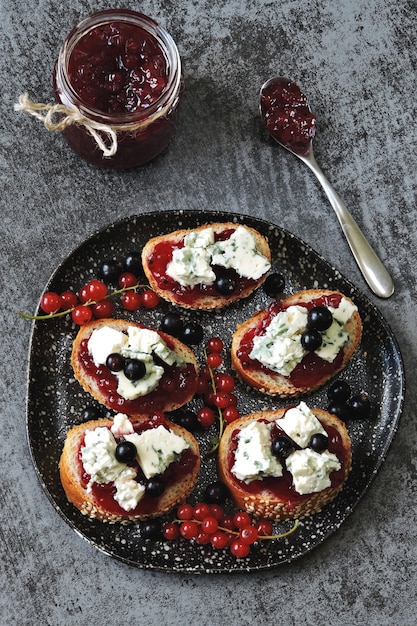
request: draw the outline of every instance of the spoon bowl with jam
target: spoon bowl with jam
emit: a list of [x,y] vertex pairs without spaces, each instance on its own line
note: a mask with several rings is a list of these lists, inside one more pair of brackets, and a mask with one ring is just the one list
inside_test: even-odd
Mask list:
[[314,155],[312,143],[316,133],[316,117],[310,108],[307,98],[296,82],[281,76],[270,79],[263,84],[260,91],[259,102],[260,112],[263,124],[274,140],[305,163],[315,174],[334,210],[356,261],[368,285],[375,294],[382,298],[389,298],[394,293],[394,285],[390,275],[353,218],[340,197],[327,179],[318,165]]

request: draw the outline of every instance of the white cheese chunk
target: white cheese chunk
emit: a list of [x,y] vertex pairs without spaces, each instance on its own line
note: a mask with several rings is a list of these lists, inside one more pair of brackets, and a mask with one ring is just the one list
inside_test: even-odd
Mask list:
[[177,282],[183,286],[193,287],[199,284],[211,285],[215,281],[216,277],[211,265],[210,245],[214,242],[214,231],[210,227],[201,231],[192,231],[185,236],[183,242],[183,247],[174,249],[171,262],[167,266],[166,273]]
[[128,338],[126,334],[109,326],[102,326],[102,327],[94,330],[91,335],[88,341],[88,350],[96,366],[105,364],[108,355],[114,353],[120,353],[122,349],[128,342]]
[[271,432],[272,424],[257,421],[253,421],[241,430],[238,435],[238,444],[235,453],[235,459],[231,471],[238,479],[247,483],[256,480],[262,479],[267,476],[278,477],[282,477],[282,466],[278,459],[271,454]]
[[227,240],[216,242],[211,248],[212,260],[212,264],[228,268],[234,269],[240,276],[256,280],[265,274],[270,269],[271,265],[268,259],[261,254],[257,249],[255,236],[243,226],[240,225]]
[[120,396],[127,400],[133,400],[139,397],[146,395],[155,389],[158,385],[160,380],[164,374],[164,370],[162,366],[156,365],[151,355],[142,355],[138,358],[145,364],[145,373],[143,377],[137,380],[131,380],[126,377],[123,371],[115,372],[118,382],[117,391]]
[[307,323],[307,317],[308,313],[306,308],[296,305],[290,307],[284,311],[280,312],[274,317],[266,330],[265,334],[254,337],[253,346],[250,354],[250,358],[255,359],[270,369],[284,376],[288,376],[294,368],[302,359],[305,353],[301,343],[301,334],[305,330]]
[[146,478],[150,478],[158,474],[162,474],[170,464],[178,459],[181,453],[189,447],[189,443],[181,437],[161,425],[156,428],[146,430],[139,434],[138,433],[126,434],[125,439],[132,442],[136,446],[137,452],[137,460]]
[[321,423],[309,408],[303,401],[297,407],[291,408],[286,411],[283,417],[275,422],[300,448],[305,448],[309,445],[311,438],[314,434],[322,434],[328,436]]
[[357,309],[355,305],[343,297],[337,308],[329,307],[333,317],[332,325],[322,335],[322,345],[315,352],[319,357],[328,362],[333,362],[342,347],[346,344],[349,339],[349,335],[344,329],[345,325]]
[[135,508],[145,491],[145,487],[136,481],[137,472],[131,467],[117,460],[115,454],[117,443],[110,429],[103,427],[97,427],[96,429],[87,431],[84,438],[84,445],[81,449],[81,459],[84,471],[91,476],[87,486],[87,492],[91,492],[93,483],[106,484],[114,482],[116,490],[114,498],[124,510],[131,510]]
[[113,423],[111,427],[111,431],[115,437],[119,437],[128,433],[134,432],[133,426],[127,415],[121,413],[117,413],[113,418]]
[[122,473],[115,482],[116,491],[114,498],[123,509],[127,511],[134,510],[145,493],[145,486],[132,478],[127,470],[126,472]]
[[294,487],[299,494],[308,494],[318,492],[331,486],[330,474],[335,470],[339,470],[341,465],[335,454],[325,451],[320,453],[316,452],[309,448],[306,449],[294,451],[286,458],[286,466],[289,472],[292,474]]

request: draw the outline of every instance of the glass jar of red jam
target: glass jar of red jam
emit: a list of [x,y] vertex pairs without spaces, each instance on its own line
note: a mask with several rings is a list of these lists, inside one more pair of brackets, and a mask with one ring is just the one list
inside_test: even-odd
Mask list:
[[176,45],[171,36],[152,19],[134,11],[122,9],[109,9],[94,14],[81,21],[70,33],[62,45],[54,70],[53,78],[56,102],[69,110],[63,134],[70,147],[83,158],[95,165],[102,167],[121,169],[133,168],[154,159],[168,146],[175,132],[177,112],[183,88],[180,57]]

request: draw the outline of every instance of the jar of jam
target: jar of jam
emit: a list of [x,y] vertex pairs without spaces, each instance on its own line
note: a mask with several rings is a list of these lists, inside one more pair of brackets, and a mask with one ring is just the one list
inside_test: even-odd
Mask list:
[[177,112],[183,88],[180,57],[173,38],[152,19],[134,11],[122,9],[109,9],[94,14],[81,21],[70,33],[64,42],[55,65],[53,76],[55,98],[61,110],[65,110],[62,132],[70,147],[83,158],[96,166],[119,169],[133,168],[154,159],[168,146],[175,132]]

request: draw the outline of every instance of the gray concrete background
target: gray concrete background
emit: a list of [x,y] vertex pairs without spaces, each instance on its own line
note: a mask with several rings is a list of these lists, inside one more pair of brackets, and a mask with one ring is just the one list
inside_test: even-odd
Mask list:
[[[104,1],[2,0],[0,4],[1,78],[1,269],[2,310],[0,457],[1,580],[0,623],[25,625],[216,624],[353,625],[414,625],[417,608],[416,575],[416,392],[413,377],[416,354],[416,172],[417,168],[416,79],[416,3],[410,0],[312,0],[308,1],[220,0],[114,2],[113,6],[128,6],[153,16],[173,34],[184,62],[186,85],[178,133],[169,150],[152,164],[131,172],[98,171],[75,157],[58,134],[48,133],[39,122],[12,109],[23,90],[38,102],[52,100],[51,71],[59,46],[71,27],[87,14],[113,4]],[[320,547],[297,562],[262,573],[211,576],[171,575],[137,570],[102,555],[75,534],[54,511],[38,483],[29,454],[25,429],[25,384],[30,324],[17,317],[17,309],[33,311],[48,277],[62,259],[96,229],[122,217],[159,208],[163,210],[186,208],[243,212],[272,221],[300,236],[369,295],[389,322],[401,346],[408,375],[408,392],[400,427],[386,461],[363,500],[341,529]],[[289,75],[303,84],[320,123],[315,148],[317,159],[392,272],[396,283],[396,295],[382,302],[368,292],[328,204],[309,171],[289,155],[265,141],[257,115],[257,91],[265,78],[280,73]]]

